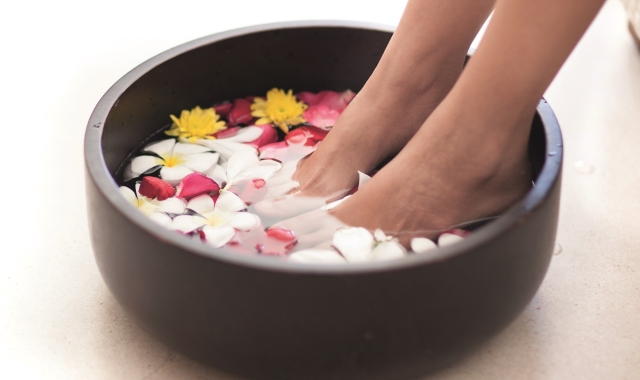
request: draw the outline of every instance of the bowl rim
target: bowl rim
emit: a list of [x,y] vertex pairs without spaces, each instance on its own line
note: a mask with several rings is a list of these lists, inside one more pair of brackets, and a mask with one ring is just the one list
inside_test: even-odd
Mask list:
[[562,135],[556,117],[545,99],[540,100],[536,111],[541,119],[545,134],[546,144],[545,160],[535,185],[523,199],[512,206],[502,215],[459,243],[438,249],[429,254],[412,255],[395,260],[359,263],[351,263],[347,265],[308,264],[259,255],[249,256],[213,248],[182,235],[170,232],[165,228],[155,223],[130,205],[119,193],[117,184],[107,169],[102,150],[102,128],[110,111],[124,91],[149,71],[168,60],[187,52],[226,39],[256,33],[285,29],[321,27],[371,30],[391,33],[395,30],[394,26],[366,22],[342,20],[303,20],[256,25],[217,33],[187,42],[154,56],[131,70],[110,87],[97,104],[89,119],[85,133],[84,150],[86,173],[95,184],[98,190],[114,209],[141,229],[165,244],[173,246],[187,254],[194,254],[213,260],[253,269],[290,273],[323,275],[362,274],[400,270],[442,261],[462,255],[490,242],[527,219],[531,212],[542,205],[556,182],[560,179],[563,155]]

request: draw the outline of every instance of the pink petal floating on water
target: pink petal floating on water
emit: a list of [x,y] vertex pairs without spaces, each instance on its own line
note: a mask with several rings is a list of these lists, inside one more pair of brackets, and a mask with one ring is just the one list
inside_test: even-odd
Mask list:
[[228,115],[228,124],[232,127],[237,126],[240,124],[249,124],[253,121],[253,116],[251,116],[251,111],[250,107],[252,102],[246,99],[239,98],[234,101],[233,106],[231,110]]
[[220,186],[215,181],[199,173],[191,173],[183,178],[179,185],[177,187],[177,196],[188,199],[201,195],[214,193],[220,191]]
[[232,127],[225,129],[214,134],[215,139],[223,139],[235,136],[238,132],[240,129],[240,127]]
[[302,92],[296,95],[298,99],[308,104],[309,106],[322,105],[326,106],[331,109],[342,113],[346,107],[356,95],[356,94],[349,90],[342,92],[338,92],[326,90],[315,94],[308,92]]
[[226,117],[229,113],[233,106],[233,104],[227,101],[220,103],[213,106],[214,110],[218,114],[222,117]]
[[164,181],[158,178],[149,176],[143,178],[138,191],[142,195],[149,198],[154,199],[161,201],[165,200],[171,197],[175,194],[175,189],[171,185]]
[[266,232],[267,236],[284,242],[291,242],[295,240],[296,239],[295,235],[293,231],[281,228],[270,228],[266,230]]
[[295,145],[314,146],[325,138],[329,131],[312,126],[305,126],[303,127],[297,128],[290,132],[285,136],[285,141],[288,146]]
[[317,105],[315,106],[311,106],[303,113],[303,117],[311,124],[316,127],[326,129],[334,126],[339,117],[341,113],[324,105]]
[[266,185],[266,181],[262,179],[252,179],[252,183],[254,184],[255,188],[259,189]]
[[278,135],[276,129],[270,124],[265,125],[255,126],[262,129],[262,135],[256,140],[246,143],[260,149],[261,147],[275,143],[278,139]]

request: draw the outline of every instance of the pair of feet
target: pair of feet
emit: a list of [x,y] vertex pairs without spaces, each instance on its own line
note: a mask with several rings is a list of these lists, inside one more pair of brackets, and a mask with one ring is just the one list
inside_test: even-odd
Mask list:
[[[376,174],[367,185],[329,212],[339,223],[364,227],[372,231],[379,228],[391,235],[399,237],[405,246],[413,236],[435,237],[435,232],[468,221],[498,215],[525,194],[531,186],[531,171],[527,156],[527,138],[510,138],[498,129],[505,119],[499,115],[492,115],[490,110],[478,113],[474,107],[465,107],[465,98],[451,91],[462,70],[462,61],[459,65],[442,68],[432,74],[434,80],[422,81],[422,85],[413,85],[410,78],[374,74],[344,112],[329,134],[313,154],[300,161],[292,178],[300,184],[295,196],[326,197],[358,184],[358,171],[369,174],[382,162],[391,157],[395,157]],[[530,124],[531,118],[525,114],[515,122]]]

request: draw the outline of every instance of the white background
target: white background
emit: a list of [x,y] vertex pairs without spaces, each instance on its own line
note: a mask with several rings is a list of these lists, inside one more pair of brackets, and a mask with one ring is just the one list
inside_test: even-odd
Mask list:
[[[254,24],[299,19],[347,19],[396,24],[404,6],[404,1],[377,2],[362,0],[287,1],[283,0],[226,1],[135,2],[131,1],[83,2],[64,1],[14,2],[0,4],[0,128],[4,140],[0,147],[1,188],[0,195],[0,379],[146,379],[183,378],[222,379],[227,377],[171,351],[134,325],[110,296],[94,264],[86,225],[82,150],[84,127],[95,104],[112,83],[144,60],[171,47],[211,33]],[[477,352],[454,366],[433,375],[437,379],[470,378],[636,378],[640,372],[640,200],[640,55],[627,32],[624,11],[618,2],[609,2],[546,94],[558,116],[566,138],[566,152],[561,217],[558,241],[565,249],[553,259],[547,278],[531,304],[509,328]],[[580,159],[596,166],[592,175],[578,174],[571,166]]]

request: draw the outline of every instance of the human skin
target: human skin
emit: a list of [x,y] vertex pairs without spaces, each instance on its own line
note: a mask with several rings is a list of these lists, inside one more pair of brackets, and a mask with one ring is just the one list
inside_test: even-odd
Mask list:
[[[373,75],[314,154],[302,161],[295,175],[302,193],[317,194],[356,184],[355,170],[369,171],[385,158],[401,150],[368,184],[330,212],[344,224],[372,229],[380,228],[399,237],[405,243],[413,236],[434,236],[424,231],[442,230],[459,223],[501,214],[528,191],[532,180],[527,154],[527,145],[531,123],[538,101],[603,4],[604,0],[497,0],[493,17],[475,54],[463,72],[451,70],[472,39],[472,35],[491,8],[492,3],[469,0],[451,2],[410,0],[398,28]],[[421,118],[425,118],[414,131],[413,123]],[[363,120],[369,122],[367,132],[363,132]]]

